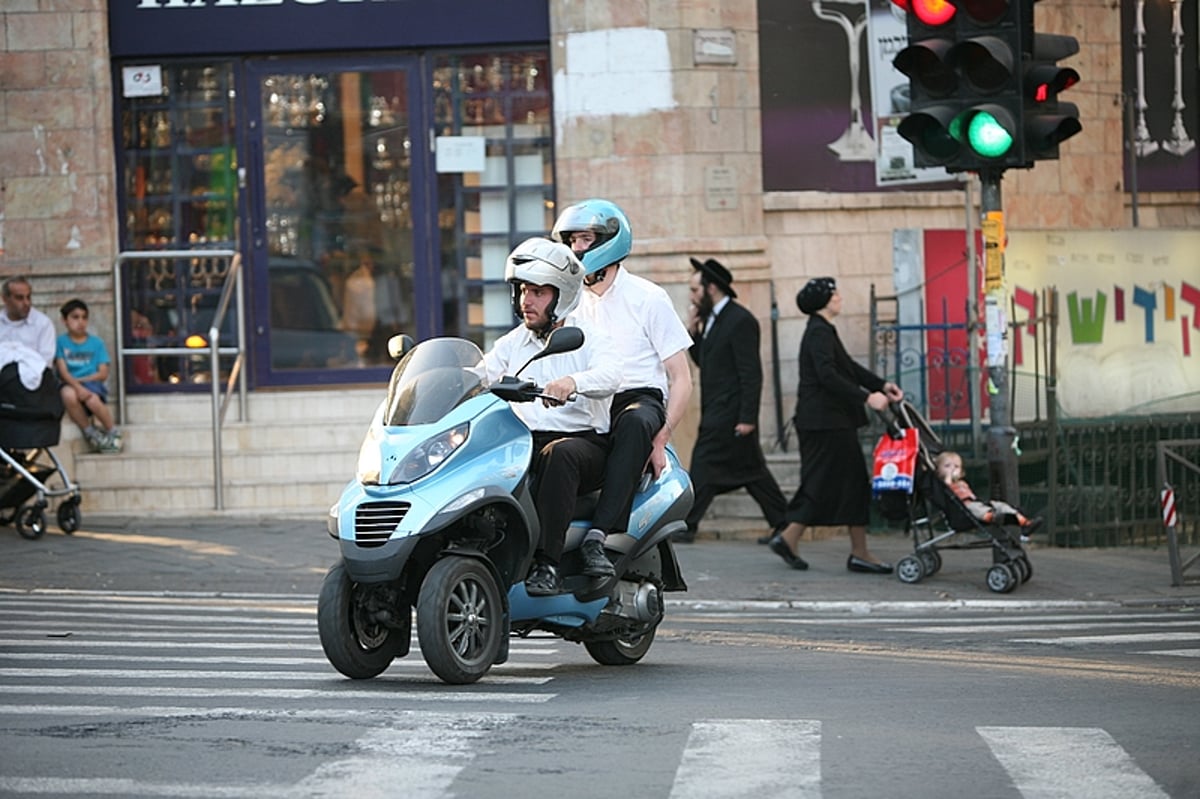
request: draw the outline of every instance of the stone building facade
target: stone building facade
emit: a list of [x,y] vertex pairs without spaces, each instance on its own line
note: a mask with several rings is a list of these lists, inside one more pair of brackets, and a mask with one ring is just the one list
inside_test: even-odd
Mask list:
[[[966,213],[961,192],[919,190],[883,193],[763,192],[757,6],[753,0],[719,2],[548,0],[555,111],[554,182],[560,203],[592,195],[610,198],[626,209],[636,228],[632,269],[667,286],[683,312],[690,256],[715,257],[733,268],[742,301],[767,325],[771,282],[778,299],[783,382],[789,408],[795,379],[794,356],[804,323],[791,298],[808,277],[827,273],[839,278],[847,310],[839,327],[852,353],[865,355],[870,284],[891,285],[892,231],[898,228],[962,228]],[[35,282],[35,303],[57,320],[56,306],[71,295],[91,303],[94,330],[111,343],[114,339],[112,264],[118,250],[117,174],[114,152],[114,89],[108,45],[108,11],[104,0],[7,0],[0,22],[0,275],[30,274]],[[1002,192],[1010,236],[1035,228],[1122,228],[1131,225],[1131,195],[1124,184],[1120,9],[1116,6],[1048,0],[1037,5],[1039,29],[1076,36],[1082,51],[1070,61],[1084,78],[1070,98],[1079,105],[1084,132],[1063,145],[1061,159],[1006,173]],[[668,55],[659,77],[624,70],[620,61],[595,58],[595,38],[622,29],[646,29],[663,38]],[[1142,227],[1200,227],[1200,202],[1195,192],[1141,195]],[[695,64],[696,30],[732,30],[736,56],[733,63]],[[638,108],[638,94],[657,79],[671,89],[669,101]],[[610,91],[632,102],[611,113],[593,100]],[[714,208],[715,191],[726,200]]]

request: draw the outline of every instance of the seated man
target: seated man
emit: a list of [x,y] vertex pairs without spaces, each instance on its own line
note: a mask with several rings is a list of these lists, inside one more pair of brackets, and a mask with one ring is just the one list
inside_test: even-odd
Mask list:
[[[634,496],[647,464],[656,479],[666,464],[666,447],[672,430],[680,423],[686,411],[692,388],[687,352],[693,343],[665,290],[653,282],[629,272],[621,265],[633,247],[630,225],[621,209],[607,200],[591,199],[566,208],[556,222],[551,236],[572,248],[584,265],[586,287],[579,314],[595,326],[611,333],[621,360],[622,380],[611,406],[610,452],[601,495],[585,542],[595,541],[602,544],[608,533],[627,531]],[[585,574],[599,576],[612,571],[602,549],[585,549]]]
[[[583,266],[567,247],[543,238],[532,238],[517,246],[507,258],[505,276],[511,287],[513,309],[524,322],[499,339],[483,359],[489,383],[516,372],[543,348],[551,331],[566,324],[583,329],[585,341],[580,349],[534,361],[520,376],[543,387],[543,393],[557,400],[513,404],[514,411],[533,432],[533,496],[542,532],[533,567],[524,584],[529,595],[552,595],[562,591],[559,564],[578,495],[598,489],[604,477],[609,425],[609,399],[620,382],[620,364],[604,334],[573,315],[582,293]],[[584,547],[585,559],[604,558],[610,575],[614,572],[599,542]]]

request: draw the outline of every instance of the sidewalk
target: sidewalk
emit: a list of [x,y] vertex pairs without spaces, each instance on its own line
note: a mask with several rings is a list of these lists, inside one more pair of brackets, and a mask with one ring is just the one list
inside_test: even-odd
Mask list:
[[[1067,549],[1031,546],[1032,579],[1006,595],[990,592],[984,576],[992,561],[989,550],[944,551],[942,571],[916,584],[902,584],[895,576],[853,573],[844,568],[850,545],[844,537],[802,543],[801,553],[811,566],[807,571],[790,570],[769,549],[750,540],[697,542],[675,546],[689,591],[667,595],[671,604],[717,603],[721,607],[788,606],[835,610],[900,609],[913,603],[947,607],[1106,607],[1151,605],[1200,606],[1200,579],[1173,588],[1166,548]],[[227,515],[214,512],[199,517],[84,515],[82,530],[65,537],[51,519],[46,535],[34,541],[21,538],[12,526],[0,527],[0,589],[54,588],[197,592],[311,593],[315,597],[327,568],[338,558],[338,546],[325,532],[324,519]],[[913,550],[909,539],[898,534],[871,535],[869,544],[876,555],[893,563]]]

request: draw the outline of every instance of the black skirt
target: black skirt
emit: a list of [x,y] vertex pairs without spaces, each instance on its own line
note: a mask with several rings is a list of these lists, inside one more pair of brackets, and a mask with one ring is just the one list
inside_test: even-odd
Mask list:
[[786,521],[819,526],[866,526],[870,517],[870,480],[863,452],[855,429],[799,430],[801,466],[801,483],[787,508]]

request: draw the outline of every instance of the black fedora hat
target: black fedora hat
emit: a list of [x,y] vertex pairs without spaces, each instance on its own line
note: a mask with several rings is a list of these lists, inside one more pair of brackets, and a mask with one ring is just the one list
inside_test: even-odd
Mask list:
[[702,262],[692,256],[690,261],[694,269],[700,271],[709,281],[714,283],[727,295],[731,298],[737,298],[737,293],[732,287],[732,274],[727,268],[715,259],[710,258]]

